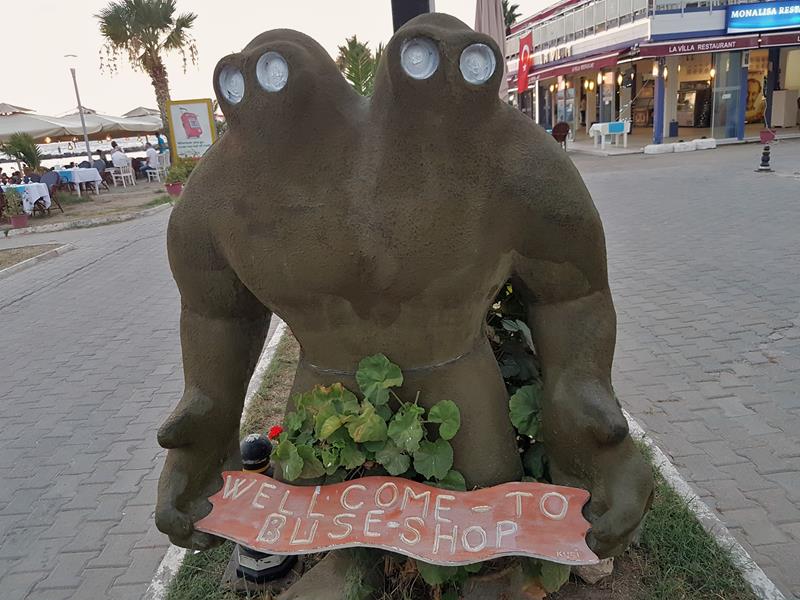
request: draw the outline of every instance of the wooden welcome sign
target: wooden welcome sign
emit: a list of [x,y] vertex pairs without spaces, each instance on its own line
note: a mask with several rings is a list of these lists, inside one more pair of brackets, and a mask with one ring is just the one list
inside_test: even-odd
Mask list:
[[590,494],[582,489],[538,483],[509,483],[468,492],[451,491],[400,478],[368,477],[331,485],[303,487],[288,485],[260,474],[237,471],[223,473],[224,487],[210,499],[213,505],[211,513],[194,525],[198,530],[233,540],[247,547],[271,554],[304,554],[354,546],[380,548],[439,565],[458,565],[478,562],[501,556],[518,555],[540,558],[564,564],[594,564],[599,560],[586,544],[585,535],[589,527],[581,512]]

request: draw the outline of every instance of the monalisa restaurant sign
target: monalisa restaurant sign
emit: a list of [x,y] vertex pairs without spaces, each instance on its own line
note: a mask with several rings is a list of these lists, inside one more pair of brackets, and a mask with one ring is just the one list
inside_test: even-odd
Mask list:
[[747,36],[707,38],[683,41],[651,44],[641,44],[640,49],[640,56],[647,57],[658,57],[672,55],[721,52],[739,50],[753,49],[759,47],[757,35]]
[[750,4],[738,4],[728,5],[726,15],[726,27],[727,33],[744,33],[785,29],[800,27],[800,0],[779,0],[779,1]]

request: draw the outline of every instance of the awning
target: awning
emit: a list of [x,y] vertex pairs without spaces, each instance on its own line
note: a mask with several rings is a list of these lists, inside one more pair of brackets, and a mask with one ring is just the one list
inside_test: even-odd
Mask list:
[[769,34],[762,34],[760,45],[762,47],[787,46],[800,46],[800,31],[792,31],[794,32]]
[[758,35],[750,35],[746,36],[702,38],[689,40],[682,40],[659,43],[643,44],[639,45],[639,56],[644,57],[660,57],[674,55],[721,52],[737,50],[744,50],[758,48]]
[[612,53],[549,67],[536,68],[529,76],[531,79],[538,80],[554,77],[561,75],[580,75],[586,72],[595,71],[616,65],[619,57],[619,52]]

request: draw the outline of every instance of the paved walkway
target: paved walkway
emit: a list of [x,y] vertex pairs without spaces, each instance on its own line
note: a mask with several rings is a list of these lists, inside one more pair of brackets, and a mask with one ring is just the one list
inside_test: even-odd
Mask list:
[[107,227],[0,240],[0,248],[31,243],[72,241],[78,248],[0,281],[0,291],[0,459],[0,595],[4,600],[41,599],[140,599],[167,547],[167,540],[154,528],[152,516],[157,480],[163,455],[154,438],[157,427],[182,392],[178,331],[179,296],[167,268],[164,233],[169,210],[149,218]]
[[770,577],[790,597],[800,597],[800,175],[800,141],[786,141],[772,146],[772,162],[777,174],[755,174],[761,147],[750,145],[659,157],[636,156],[601,158],[573,155],[587,182],[604,221],[608,245],[610,277],[620,324],[615,369],[615,387],[624,405],[654,438]]

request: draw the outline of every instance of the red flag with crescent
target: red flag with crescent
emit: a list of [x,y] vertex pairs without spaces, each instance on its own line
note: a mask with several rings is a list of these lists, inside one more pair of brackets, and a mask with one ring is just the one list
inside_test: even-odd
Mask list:
[[533,37],[532,32],[528,32],[525,36],[520,37],[518,69],[517,76],[517,90],[520,94],[528,89],[528,76],[530,68],[533,63]]

